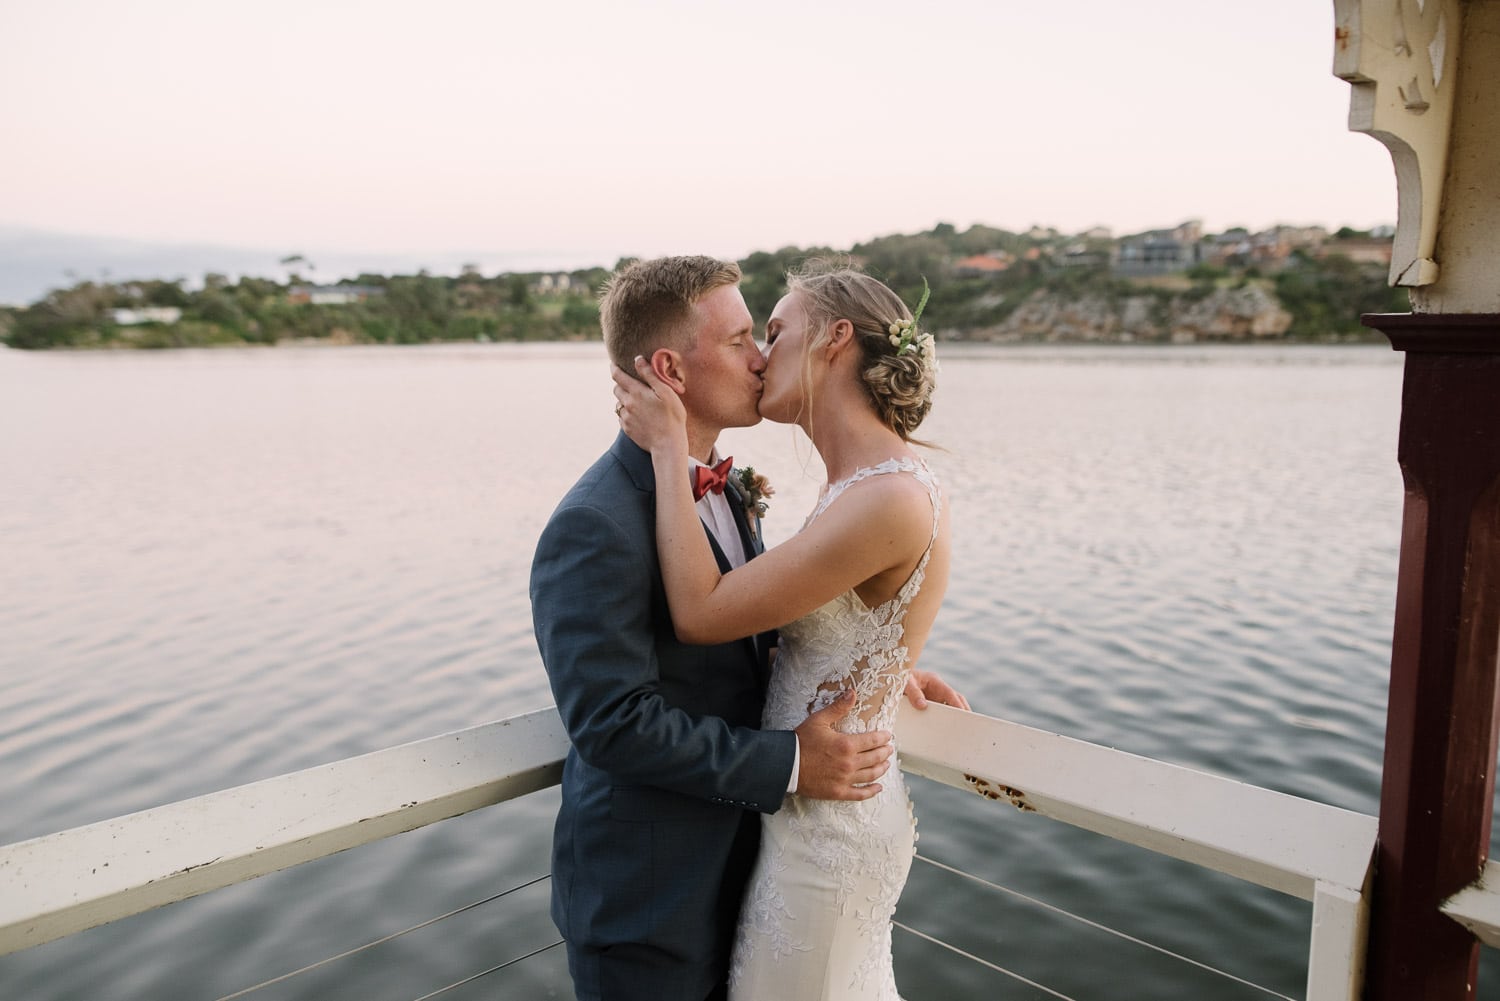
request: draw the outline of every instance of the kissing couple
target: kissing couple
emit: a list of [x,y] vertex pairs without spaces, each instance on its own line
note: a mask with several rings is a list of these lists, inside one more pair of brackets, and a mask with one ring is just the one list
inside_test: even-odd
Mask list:
[[[930,409],[937,368],[932,336],[891,289],[857,269],[814,263],[792,274],[759,344],[734,263],[692,255],[636,262],[613,274],[601,297],[601,325],[611,362],[622,432],[560,502],[540,537],[529,588],[538,647],[571,742],[554,836],[552,915],[567,944],[569,967],[579,1001],[897,999],[891,959],[891,920],[914,854],[915,821],[900,771],[893,768],[892,726],[904,694],[920,709],[928,699],[967,708],[964,698],[931,672],[914,670],[946,589],[951,548],[946,501],[911,436]],[[715,450],[722,429],[756,425],[762,418],[803,427],[826,466],[828,484],[799,534],[767,551],[759,527],[766,487]]]

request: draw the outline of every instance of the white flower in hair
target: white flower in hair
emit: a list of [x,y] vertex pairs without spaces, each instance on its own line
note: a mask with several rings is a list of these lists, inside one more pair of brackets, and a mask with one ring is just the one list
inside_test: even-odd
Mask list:
[[919,353],[924,366],[937,370],[937,364],[935,353],[935,338],[930,332],[920,331],[917,325],[930,294],[930,289],[924,277],[924,291],[910,320],[893,322],[889,325],[890,341],[896,349],[895,354],[900,357],[909,353]]

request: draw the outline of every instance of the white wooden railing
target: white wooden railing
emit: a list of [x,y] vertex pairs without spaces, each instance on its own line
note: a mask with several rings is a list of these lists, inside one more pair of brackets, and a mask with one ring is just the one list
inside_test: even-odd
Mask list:
[[1500,948],[1500,864],[1491,859],[1486,864],[1478,881],[1456,894],[1444,903],[1441,910],[1469,929],[1482,943],[1493,948]]
[[[0,956],[548,787],[558,782],[569,742],[556,713],[550,708],[0,848]],[[1376,818],[980,715],[932,705],[926,712],[903,712],[898,728],[902,769],[981,796],[1312,901],[1307,1001],[1356,1001],[1362,978]],[[1481,883],[1450,901],[1447,910],[1492,945],[1500,941],[1500,898]]]

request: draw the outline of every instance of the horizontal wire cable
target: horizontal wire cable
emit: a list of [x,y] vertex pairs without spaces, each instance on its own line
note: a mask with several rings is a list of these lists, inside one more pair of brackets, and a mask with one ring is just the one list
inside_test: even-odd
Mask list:
[[1077,1001],[1072,998],[998,965],[897,921],[893,921],[893,926],[934,944],[951,951],[961,956],[1043,992],[1062,1001]]
[[499,971],[563,944],[563,939],[557,941],[511,960],[480,972],[413,1000],[416,1001],[427,1001],[456,988],[475,981],[485,976]]
[[940,862],[918,853],[914,857],[934,867],[966,878],[986,887],[1021,900],[1137,945],[1285,1001],[1298,1001],[1293,998],[1279,992],[1139,938],[1089,919],[1015,890],[989,881]]
[[367,950],[438,922],[491,902],[550,878],[549,873],[425,921],[418,924],[318,961],[303,967],[221,997],[216,1001],[231,1001],[329,964]]
[[[1285,1001],[1298,1000],[1268,988],[1038,899],[948,865],[919,853],[914,857],[932,866],[1116,937]],[[338,954],[221,997],[216,1001],[232,1001],[342,959],[349,957],[504,897],[550,878],[550,874],[545,874],[508,889]],[[892,921],[895,927],[1063,1001],[1075,1000],[1012,971],[897,921]],[[560,940],[424,995],[414,1001],[427,1001],[459,987],[509,967],[562,944]]]

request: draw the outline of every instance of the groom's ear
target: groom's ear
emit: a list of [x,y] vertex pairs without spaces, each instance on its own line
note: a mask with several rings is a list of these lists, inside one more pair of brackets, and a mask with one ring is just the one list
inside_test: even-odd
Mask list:
[[685,377],[681,354],[669,348],[659,348],[649,357],[649,364],[655,375],[680,395],[685,391]]

